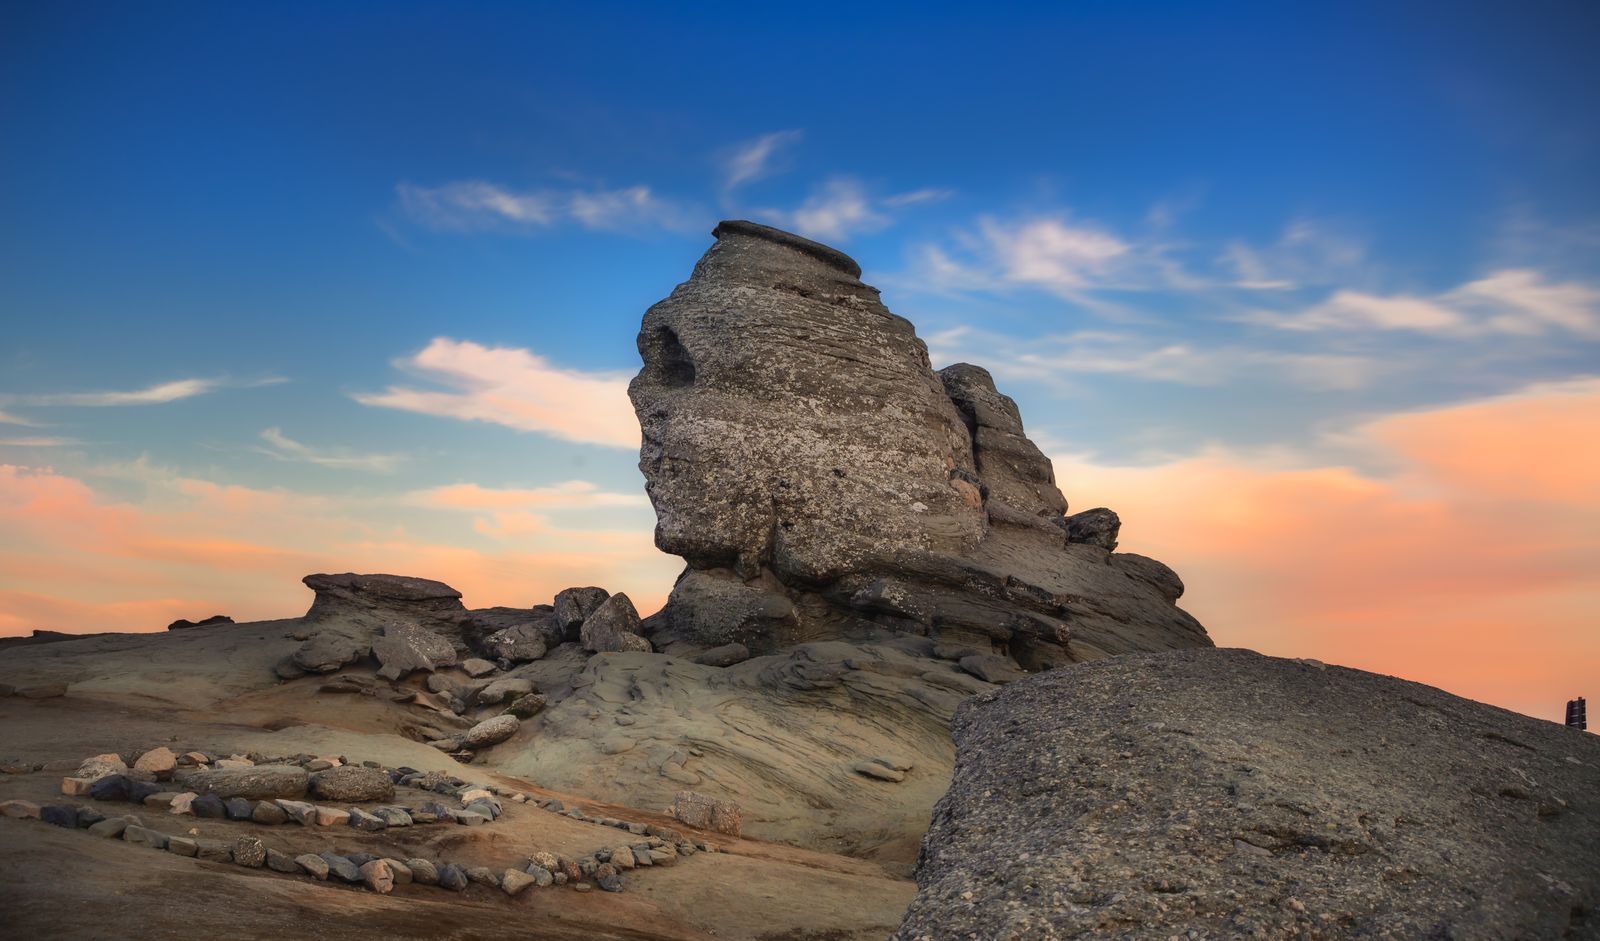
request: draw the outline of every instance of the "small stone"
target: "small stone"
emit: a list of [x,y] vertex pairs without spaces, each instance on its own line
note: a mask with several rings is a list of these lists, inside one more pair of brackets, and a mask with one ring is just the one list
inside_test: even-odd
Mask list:
[[906,778],[904,773],[873,761],[862,761],[854,764],[851,769],[864,776],[888,782],[901,782]]
[[93,783],[89,778],[66,777],[62,779],[61,794],[69,796],[88,796]]
[[350,812],[340,809],[317,806],[315,809],[317,826],[348,826],[351,818]]
[[125,801],[129,799],[130,788],[134,782],[124,774],[110,774],[96,778],[91,785],[89,795],[92,799],[104,801]]
[[574,891],[581,892],[588,892],[592,890],[592,888],[588,883],[582,882],[578,882],[573,884]]
[[226,817],[226,806],[222,799],[213,794],[204,794],[193,799],[190,803],[191,810],[195,816],[210,819],[222,819]]
[[513,700],[504,711],[505,714],[513,716],[519,719],[529,719],[543,710],[547,704],[547,699],[542,693],[530,692]]
[[665,848],[653,848],[648,851],[648,857],[653,865],[668,865],[676,862],[677,858],[677,853],[673,850]]
[[461,737],[462,746],[471,749],[485,748],[500,743],[513,736],[518,730],[520,722],[514,715],[500,715],[476,724]]
[[280,798],[275,801],[289,818],[305,826],[315,825],[317,821],[317,809],[314,804]]
[[77,829],[77,809],[71,806],[63,805],[48,805],[40,808],[39,818],[46,823],[69,829]]
[[507,895],[515,896],[535,884],[535,880],[532,876],[514,869],[506,869],[500,878],[500,886]]
[[130,824],[126,818],[108,818],[92,825],[88,828],[88,832],[96,837],[112,839],[121,837],[124,831]]
[[555,880],[555,876],[552,872],[545,868],[536,866],[529,871],[528,875],[532,877],[536,885],[540,887],[545,887],[551,885]]
[[327,861],[320,856],[313,854],[303,854],[293,859],[299,868],[319,881],[327,881],[330,871],[330,867]]
[[170,800],[176,796],[176,792],[164,791],[157,785],[153,783],[134,780],[129,783],[128,801],[136,803],[148,803],[153,807],[159,807],[164,809],[170,804]]
[[266,861],[266,849],[258,838],[250,836],[241,836],[234,843],[232,853],[234,862],[239,865],[254,868],[263,867]]
[[293,874],[300,870],[294,858],[285,853],[269,848],[267,852],[266,864],[268,868],[276,872]]
[[595,876],[595,881],[602,890],[609,892],[619,892],[623,890],[624,881],[623,877],[613,865],[604,862],[596,867]]
[[193,802],[198,799],[198,795],[193,792],[184,792],[174,796],[169,803],[168,808],[170,814],[177,815],[194,815]]
[[457,864],[449,863],[438,869],[437,885],[452,891],[462,891],[469,885],[469,880],[465,870]]
[[287,823],[289,819],[288,814],[277,803],[269,801],[262,801],[255,804],[251,818],[255,823],[265,825],[277,825]]
[[463,806],[469,805],[473,802],[480,799],[487,799],[492,800],[494,796],[491,792],[483,788],[479,787],[469,789],[463,792],[458,796]]
[[402,808],[385,806],[376,808],[371,813],[380,819],[389,827],[410,827],[413,823],[413,818]]
[[469,826],[477,826],[487,824],[491,822],[489,817],[483,814],[470,811],[454,811],[450,814],[458,824]]
[[326,864],[331,875],[347,883],[356,883],[361,881],[361,874],[359,869],[349,858],[329,851],[319,854]]
[[198,765],[205,765],[211,763],[211,758],[207,755],[201,752],[195,751],[184,753],[182,757],[190,763]]
[[742,832],[742,812],[738,804],[728,800],[688,791],[678,791],[671,811],[672,816],[691,827],[713,831],[737,837]]
[[497,668],[494,663],[480,658],[471,658],[464,661],[461,665],[462,669],[470,676],[477,679],[495,672]]
[[164,849],[168,842],[169,838],[161,832],[140,826],[128,825],[122,835],[124,842],[147,846],[157,849]]
[[386,829],[388,825],[382,818],[357,808],[352,808],[349,812],[348,825],[356,829],[369,832],[374,832]]
[[410,868],[402,861],[392,858],[385,857],[383,861],[388,864],[393,874],[395,884],[408,884],[413,882],[414,877]]
[[363,864],[358,870],[362,881],[369,889],[380,894],[389,894],[393,889],[395,881],[393,871],[384,859],[374,859]]
[[231,862],[233,857],[233,848],[231,844],[224,840],[201,839],[196,838],[195,841],[198,847],[197,858],[203,860],[221,862]]
[[304,765],[308,772],[313,773],[326,770],[330,770],[334,767],[333,763],[325,759],[314,759]]
[[254,811],[254,804],[247,798],[235,797],[225,800],[225,812],[228,819],[233,820],[250,820]]
[[633,852],[629,846],[617,846],[610,851],[610,864],[617,869],[624,870],[633,869],[636,865],[636,860]]
[[106,819],[105,815],[91,807],[79,807],[76,814],[76,826],[81,829],[86,829]]
[[171,749],[163,746],[150,750],[141,755],[133,766],[134,770],[152,773],[159,777],[170,774],[176,768],[177,756]]
[[13,818],[38,818],[40,814],[40,806],[34,802],[12,799],[0,803],[0,815]]
[[466,869],[467,878],[472,882],[499,889],[499,876],[491,868],[479,866]]
[[409,869],[413,880],[417,883],[423,885],[437,885],[441,877],[438,869],[431,861],[421,858],[408,858],[405,862],[405,866]]
[[186,857],[193,857],[197,856],[199,848],[197,841],[187,837],[170,837],[166,847],[169,852]]
[[30,699],[44,699],[61,697],[65,695],[68,689],[68,684],[62,683],[52,683],[16,689],[16,695]]
[[357,866],[358,868],[373,860],[380,858],[375,854],[362,852],[345,854],[351,863]]

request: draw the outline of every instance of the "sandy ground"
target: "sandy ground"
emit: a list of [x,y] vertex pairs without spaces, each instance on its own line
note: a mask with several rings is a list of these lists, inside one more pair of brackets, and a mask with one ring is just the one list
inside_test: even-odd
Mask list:
[[[214,933],[228,938],[281,938],[285,932],[328,937],[742,939],[765,941],[877,941],[893,930],[915,891],[903,861],[882,863],[775,843],[698,834],[724,850],[629,874],[625,893],[580,893],[564,888],[533,889],[514,899],[477,885],[460,894],[424,886],[398,886],[392,896],[272,872],[192,859],[27,820],[0,819],[0,901],[8,936],[22,938],[192,938]],[[581,793],[555,791],[489,766],[466,766],[399,733],[415,709],[368,696],[314,693],[322,677],[280,684],[269,678],[290,620],[156,635],[104,635],[52,644],[0,648],[0,682],[24,685],[57,681],[72,683],[67,697],[46,700],[0,699],[0,757],[34,763],[80,759],[108,750],[131,755],[158,745],[216,753],[325,754],[455,773],[469,780],[498,782],[611,816],[683,827],[651,810],[600,803]],[[133,811],[158,830],[221,839],[249,833],[282,852],[365,851],[504,868],[523,865],[534,850],[582,855],[627,841],[620,831],[509,802],[504,817],[489,826],[430,825],[375,834],[179,817],[122,804],[95,805],[109,816]],[[59,795],[61,772],[0,775],[0,798],[83,804],[94,802]],[[423,800],[421,793],[397,797],[403,803]]]

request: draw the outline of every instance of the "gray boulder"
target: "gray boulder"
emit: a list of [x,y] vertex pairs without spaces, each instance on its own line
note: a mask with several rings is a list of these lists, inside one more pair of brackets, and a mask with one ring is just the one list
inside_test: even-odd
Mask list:
[[918,893],[894,939],[949,938],[1546,938],[1591,936],[1600,887],[1593,849],[1600,837],[1600,738],[1390,677],[1231,649],[1120,657],[1056,670],[967,699],[952,726],[958,759],[950,788],[935,808],[917,869]]
[[397,680],[416,670],[431,672],[439,668],[454,665],[457,660],[457,653],[451,642],[435,632],[414,624],[392,623],[382,626],[380,635],[372,641],[371,652],[381,665],[378,675],[390,680]]
[[563,630],[558,624],[552,605],[540,605],[530,609],[519,609],[502,607],[472,610],[463,622],[463,634],[470,645],[490,658],[518,663],[535,661],[543,658],[549,649],[564,641]]
[[1101,507],[1066,516],[1065,521],[1068,542],[1095,546],[1111,551],[1117,547],[1120,528],[1120,518],[1115,512],[1107,508]]
[[581,629],[581,642],[584,649],[594,652],[649,651],[653,648],[649,641],[639,635],[640,619],[631,601],[625,593],[617,593],[604,601],[583,623]]
[[453,641],[459,637],[466,612],[458,592],[441,582],[404,576],[344,574],[309,574],[302,581],[316,593],[312,605],[302,620],[308,637],[276,670],[281,677],[289,680],[305,673],[333,672],[368,654],[381,632],[396,624],[426,629]]
[[579,632],[584,621],[609,597],[609,593],[604,589],[596,587],[572,587],[559,592],[554,599],[553,614],[556,624],[563,632],[563,640],[574,641],[579,640]]
[[689,281],[647,311],[637,342],[644,365],[628,389],[643,430],[640,464],[657,517],[656,544],[688,562],[660,617],[655,646],[743,644],[758,655],[806,642],[901,631],[949,642],[1001,647],[1027,671],[1128,652],[1211,646],[1202,626],[1177,606],[1169,585],[1117,565],[1101,545],[1073,544],[1050,462],[1026,436],[1016,403],[998,391],[985,369],[961,363],[935,373],[911,323],[887,310],[854,261],[834,249],[764,225],[723,221]]
[[469,749],[478,749],[492,746],[506,740],[515,734],[521,722],[513,715],[501,715],[483,721],[471,727],[461,737],[462,746]]
[[304,768],[290,765],[259,765],[240,769],[205,769],[179,773],[175,780],[184,789],[203,796],[213,796],[221,799],[234,798],[247,798],[253,800],[280,798],[297,799],[305,796],[308,784],[308,775]]

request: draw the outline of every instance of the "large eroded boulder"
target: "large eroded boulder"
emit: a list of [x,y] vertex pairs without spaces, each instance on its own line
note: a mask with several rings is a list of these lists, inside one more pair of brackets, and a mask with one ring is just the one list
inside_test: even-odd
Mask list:
[[1401,680],[1320,663],[1270,658],[1244,650],[1200,650],[1124,657],[1068,667],[970,698],[952,724],[958,759],[951,787],[935,808],[917,871],[919,891],[894,939],[955,938],[1595,938],[1600,891],[1594,848],[1600,841],[1600,738]]
[[757,654],[817,639],[870,636],[888,630],[925,634],[1013,657],[1029,670],[1118,653],[1211,645],[1201,625],[1175,605],[1177,576],[1155,561],[1113,552],[1103,524],[1089,540],[1073,540],[1050,462],[1025,435],[1019,411],[982,368],[959,363],[936,373],[910,322],[888,311],[853,261],[834,249],[764,225],[724,221],[690,279],[647,312],[637,341],[644,364],[629,390],[643,430],[640,465],[657,515],[656,543],[689,563],[651,634],[658,647],[744,644]]

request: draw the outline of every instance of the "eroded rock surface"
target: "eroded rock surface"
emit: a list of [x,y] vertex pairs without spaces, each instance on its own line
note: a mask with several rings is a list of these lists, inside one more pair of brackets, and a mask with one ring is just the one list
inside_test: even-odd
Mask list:
[[1030,670],[1117,653],[1210,645],[1202,626],[1174,604],[1182,583],[1160,563],[1113,553],[1116,527],[1100,516],[1074,541],[1049,461],[1026,436],[1017,407],[980,367],[960,363],[936,373],[910,322],[888,311],[853,260],[830,248],[753,222],[724,222],[689,280],[646,313],[638,342],[644,365],[629,387],[644,432],[640,463],[657,516],[656,544],[689,562],[663,613],[646,625],[658,647],[710,648],[738,642],[761,654],[810,640],[870,637],[889,630],[924,634],[1010,656]]
[[1592,849],[1600,839],[1600,738],[1389,677],[1237,650],[1207,650],[1124,657],[1064,668],[974,697],[959,708],[953,728],[958,757],[951,788],[936,806],[918,867],[919,893],[894,939],[954,938],[1532,938],[1595,937],[1600,884]]

